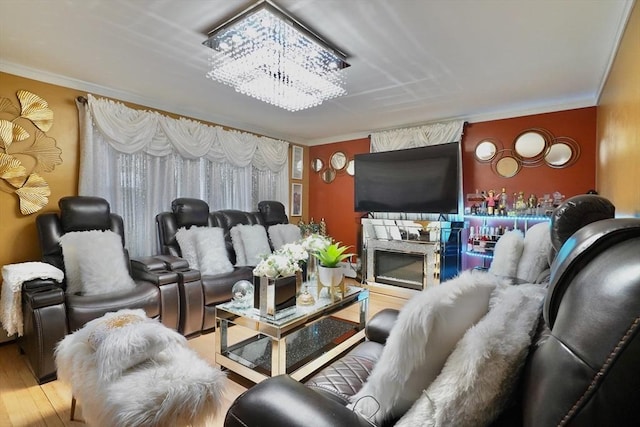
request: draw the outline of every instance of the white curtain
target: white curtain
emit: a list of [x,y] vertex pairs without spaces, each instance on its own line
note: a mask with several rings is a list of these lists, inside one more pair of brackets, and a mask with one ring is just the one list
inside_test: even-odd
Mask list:
[[[416,127],[396,129],[378,132],[371,134],[371,152],[379,152],[413,148],[456,142],[460,143],[462,137],[464,125],[464,121],[451,121],[453,122],[438,123]],[[438,220],[440,216],[436,214],[404,213],[385,213],[373,212],[374,218],[387,219],[428,220]],[[462,182],[462,176],[459,181]]]
[[188,119],[174,119],[156,112],[131,109],[120,103],[87,95],[87,104],[77,103],[80,121],[80,167],[79,194],[103,197],[110,202],[112,212],[123,216],[127,246],[132,256],[143,256],[157,253],[155,215],[170,209],[171,201],[178,197],[191,197],[206,200],[211,210],[228,209],[255,211],[260,200],[277,200],[283,203],[288,213],[288,153],[289,143],[236,131],[229,131]]
[[379,152],[420,147],[461,141],[464,125],[464,121],[455,121],[444,123],[438,123],[417,127],[397,129],[379,132],[371,134],[371,152]]

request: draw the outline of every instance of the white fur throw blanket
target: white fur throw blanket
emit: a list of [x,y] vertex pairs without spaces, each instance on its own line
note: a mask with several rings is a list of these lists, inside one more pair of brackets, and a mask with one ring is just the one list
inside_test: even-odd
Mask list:
[[474,326],[469,329],[458,343],[438,376],[395,427],[442,426],[470,427],[490,425],[506,406],[525,361],[533,332],[537,323],[546,289],[542,285],[525,284],[517,286],[498,286],[491,296],[489,313]]
[[438,375],[459,340],[469,328],[483,317],[489,311],[489,300],[491,292],[503,281],[490,273],[470,270],[438,286],[429,288],[410,299],[400,312],[397,321],[391,331],[379,360],[361,390],[351,398],[351,407],[378,426],[389,419],[403,415],[420,396],[422,392]]
[[88,323],[81,329],[65,337],[58,345],[56,352],[56,363],[60,380],[71,385],[72,392],[81,406],[83,416],[87,424],[93,427],[120,426],[137,427],[204,426],[211,422],[221,405],[224,391],[225,375],[219,368],[210,365],[189,348],[184,337],[155,320],[147,318],[142,310],[124,310],[109,314]]
[[63,271],[49,264],[41,262],[23,262],[25,263],[11,264],[2,267],[2,288],[0,300],[0,321],[9,336],[17,333],[19,337],[23,335],[23,315],[21,305],[21,293],[23,282],[35,279],[51,279],[61,282],[64,277]]

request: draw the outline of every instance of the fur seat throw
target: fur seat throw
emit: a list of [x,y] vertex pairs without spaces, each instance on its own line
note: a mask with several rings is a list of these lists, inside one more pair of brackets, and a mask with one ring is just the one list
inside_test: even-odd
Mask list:
[[0,321],[9,336],[17,333],[19,337],[23,335],[23,316],[21,303],[22,299],[22,286],[24,282],[38,278],[43,279],[52,279],[60,283],[64,278],[63,271],[49,264],[41,262],[24,262],[24,263],[4,265],[2,268],[2,287],[0,299]]
[[211,366],[186,345],[186,340],[180,334],[165,327],[155,320],[147,318],[142,310],[120,310],[89,322],[81,329],[65,337],[58,345],[55,353],[59,379],[71,385],[72,392],[80,404],[86,423],[92,426],[172,426],[185,425],[202,426],[210,422],[218,410],[222,401],[225,374],[216,367]]

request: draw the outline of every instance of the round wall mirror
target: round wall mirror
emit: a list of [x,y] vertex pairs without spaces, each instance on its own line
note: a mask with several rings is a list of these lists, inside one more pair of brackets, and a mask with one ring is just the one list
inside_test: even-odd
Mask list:
[[354,159],[352,159],[348,161],[346,169],[347,174],[351,176],[354,176],[355,172],[355,164]]
[[515,140],[514,147],[516,153],[524,159],[530,159],[535,158],[543,154],[547,147],[547,140],[545,136],[542,132],[535,130],[528,130],[519,135]]
[[329,183],[333,182],[336,176],[336,171],[332,168],[326,168],[322,173],[322,179],[325,183]]
[[573,153],[572,148],[568,144],[562,143],[554,143],[549,149],[547,153],[544,158],[546,163],[551,167],[560,168],[566,166],[570,161],[572,157]]
[[324,165],[323,161],[319,158],[316,158],[311,161],[311,169],[315,172],[320,172],[324,166]]
[[475,153],[476,159],[481,162],[487,162],[492,160],[496,154],[497,150],[497,146],[493,141],[487,140],[483,140],[476,146]]
[[508,178],[515,176],[518,172],[520,168],[520,164],[516,158],[510,156],[506,156],[497,161],[495,167],[496,171],[501,177]]
[[332,154],[330,158],[330,166],[337,171],[345,168],[347,164],[347,159],[346,154],[340,151],[337,151]]

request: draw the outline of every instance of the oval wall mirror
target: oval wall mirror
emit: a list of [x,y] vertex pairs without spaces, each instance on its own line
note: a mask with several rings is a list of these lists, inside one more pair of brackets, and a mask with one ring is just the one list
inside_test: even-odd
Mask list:
[[355,164],[354,159],[352,159],[348,161],[346,169],[347,174],[351,176],[354,176],[355,172]]
[[320,172],[324,166],[324,162],[319,158],[314,158],[311,162],[311,169],[315,172]]
[[347,158],[344,152],[338,151],[332,154],[330,158],[330,166],[337,171],[341,170],[345,168],[347,164]]
[[544,158],[546,163],[551,167],[560,168],[566,166],[570,161],[572,157],[573,153],[572,148],[568,144],[562,143],[554,143],[549,149],[547,153]]
[[495,167],[496,171],[501,177],[508,178],[515,176],[518,172],[520,168],[520,164],[516,158],[510,156],[506,156],[497,161]]
[[522,133],[515,139],[514,146],[515,152],[524,159],[532,159],[541,156],[546,150],[548,143],[546,136],[541,131],[535,130],[529,130]]
[[493,141],[489,140],[483,140],[476,146],[475,153],[476,159],[481,162],[487,162],[493,159],[497,152],[497,146]]
[[333,182],[336,176],[336,171],[332,168],[326,168],[322,173],[322,179],[325,183],[329,183]]

